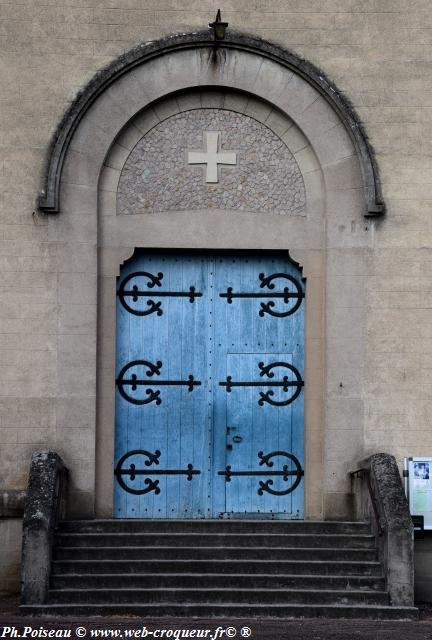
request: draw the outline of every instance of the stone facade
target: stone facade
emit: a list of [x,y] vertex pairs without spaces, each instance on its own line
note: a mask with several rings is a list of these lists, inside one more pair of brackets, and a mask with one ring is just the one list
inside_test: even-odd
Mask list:
[[[197,109],[219,109],[218,78],[206,76],[196,60],[178,57],[178,66],[169,68],[161,63],[130,97],[130,112],[121,112],[121,91],[112,90],[105,97],[105,120],[99,116],[94,148],[105,162],[98,193],[88,187],[97,183],[100,167],[86,161],[86,129],[77,132],[65,168],[60,215],[51,217],[36,210],[36,196],[43,186],[50,140],[67,107],[94,74],[130,47],[175,32],[191,32],[213,20],[217,7],[232,26],[279,44],[321,68],[354,105],[375,151],[387,213],[381,219],[365,219],[359,167],[348,135],[324,100],[293,78],[278,74],[276,62],[248,60],[232,88],[259,96],[250,105],[238,103],[233,111],[265,128],[274,105],[294,121],[285,145],[299,169],[296,184],[305,183],[305,215],[273,215],[264,235],[257,227],[257,214],[232,205],[207,211],[205,228],[200,227],[197,240],[203,248],[215,242],[219,247],[292,249],[293,257],[304,265],[308,281],[308,382],[310,390],[306,435],[311,478],[307,491],[309,516],[344,517],[347,513],[347,472],[364,456],[385,450],[401,462],[404,456],[432,455],[431,405],[432,381],[432,241],[430,164],[432,94],[430,76],[432,21],[427,1],[381,0],[350,1],[270,0],[262,4],[233,0],[225,4],[186,2],[182,7],[169,0],[103,0],[43,2],[18,0],[12,4],[0,1],[0,96],[1,164],[0,227],[1,231],[0,350],[2,392],[0,400],[0,489],[25,489],[32,450],[57,449],[72,470],[72,506],[78,514],[109,513],[110,473],[100,462],[112,458],[112,444],[100,425],[112,419],[112,394],[113,286],[120,262],[130,256],[135,236],[158,247],[191,246],[192,221],[199,211],[188,212],[173,203],[167,215],[150,216],[143,236],[138,226],[144,216],[116,216],[115,192],[127,158],[146,131],[130,122],[139,110],[159,100],[164,109],[151,126],[162,127],[167,118],[184,118],[186,93]],[[18,584],[16,521],[0,521],[1,567],[9,589]],[[171,90],[182,91],[174,104],[161,100]],[[97,197],[100,204],[100,231],[94,214]],[[281,136],[275,115],[269,131]],[[98,300],[104,311],[96,332]],[[193,167],[192,174],[202,180],[202,167]],[[213,89],[193,93],[203,83]]]

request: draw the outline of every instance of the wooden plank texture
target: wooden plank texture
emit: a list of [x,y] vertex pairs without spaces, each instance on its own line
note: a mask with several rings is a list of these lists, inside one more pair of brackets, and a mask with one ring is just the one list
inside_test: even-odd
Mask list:
[[[286,286],[291,293],[297,291],[292,282],[281,273],[296,279],[301,294],[304,286],[297,266],[290,262],[286,254],[204,254],[140,252],[122,267],[117,289],[132,273],[117,301],[116,367],[117,377],[116,404],[115,468],[127,452],[140,451],[125,459],[115,485],[114,512],[115,517],[170,518],[241,517],[258,514],[275,518],[303,518],[303,478],[294,492],[283,494],[296,478],[281,476],[285,464],[291,470],[296,468],[286,453],[293,454],[304,469],[304,430],[303,387],[293,403],[285,404],[297,387],[280,387],[285,375],[289,383],[297,381],[292,364],[304,380],[304,300],[293,315],[284,314],[297,303],[297,298],[280,297]],[[186,475],[189,464],[200,474]],[[228,479],[223,473],[229,467],[234,474]],[[189,299],[190,286],[199,295]],[[200,385],[188,386],[189,376]],[[282,363],[264,372],[261,367]],[[132,362],[137,362],[120,376],[121,371]],[[277,475],[256,475],[256,471],[267,473],[277,472]],[[266,459],[266,454],[284,452]],[[232,388],[227,383],[227,376],[231,376]],[[273,274],[280,275],[266,281]]]

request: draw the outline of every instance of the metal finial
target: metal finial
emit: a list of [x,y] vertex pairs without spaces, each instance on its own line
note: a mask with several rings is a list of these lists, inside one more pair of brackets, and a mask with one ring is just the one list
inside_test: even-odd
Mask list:
[[209,23],[209,28],[213,29],[215,41],[219,41],[225,39],[226,28],[228,27],[228,22],[222,22],[220,9],[218,9],[216,17],[214,22]]

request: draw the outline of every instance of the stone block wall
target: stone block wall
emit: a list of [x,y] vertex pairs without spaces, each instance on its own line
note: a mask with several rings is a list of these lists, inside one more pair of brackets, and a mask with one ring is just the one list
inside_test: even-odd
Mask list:
[[[378,451],[391,452],[400,463],[404,456],[432,455],[432,212],[431,147],[432,81],[430,71],[432,59],[432,14],[427,0],[221,0],[216,3],[208,0],[19,0],[0,2],[0,489],[25,489],[31,453],[34,449],[51,448],[69,452],[70,457],[81,460],[81,477],[72,480],[78,493],[89,473],[83,453],[94,447],[91,408],[86,422],[72,398],[65,399],[60,413],[56,406],[58,371],[63,368],[57,354],[57,335],[71,335],[71,345],[86,332],[79,305],[89,303],[79,285],[73,299],[58,297],[58,283],[63,283],[77,260],[86,269],[85,227],[82,234],[82,255],[68,255],[67,237],[51,239],[46,217],[36,211],[36,195],[41,189],[50,138],[71,100],[99,69],[134,45],[173,33],[205,28],[221,7],[223,17],[234,27],[278,43],[322,68],[351,101],[363,122],[376,154],[387,212],[381,221],[366,221],[347,209],[333,228],[327,230],[329,243],[345,241],[349,251],[333,252],[334,273],[341,279],[341,290],[352,294],[327,303],[339,308],[326,326],[326,445],[325,460],[326,512],[344,515],[347,471],[339,463],[346,442],[356,442],[360,458]],[[356,259],[355,242],[364,245],[368,237],[369,260]],[[76,353],[76,372],[89,349],[83,337],[81,352]],[[349,407],[355,404],[363,423],[352,424]],[[10,535],[10,548],[19,549],[18,536]],[[331,261],[326,278],[333,277]],[[360,332],[366,347],[359,348]]]

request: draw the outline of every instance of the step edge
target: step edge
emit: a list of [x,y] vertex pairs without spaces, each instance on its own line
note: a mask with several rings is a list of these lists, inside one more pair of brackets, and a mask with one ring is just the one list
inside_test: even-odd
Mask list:
[[370,525],[370,521],[334,520],[291,519],[278,520],[266,519],[268,520],[250,519],[234,519],[212,518],[191,518],[187,519],[177,518],[89,518],[87,519],[64,519],[58,524],[81,523],[87,524],[90,523],[123,523],[127,522],[148,523],[184,523],[188,524],[203,523],[218,523],[222,524],[237,523],[254,523],[260,525],[268,525],[284,523],[323,524],[331,526],[336,525]]
[[[56,577],[101,577],[106,578],[111,576],[116,578],[127,577],[143,577],[147,578],[162,577],[202,577],[239,577],[250,578],[251,573],[223,573],[225,574],[217,573],[148,573],[101,573],[95,574],[81,573],[73,573],[65,574],[50,574]],[[384,576],[368,576],[360,575],[335,576],[327,574],[270,574],[261,573],[259,574],[251,574],[260,577],[267,577],[272,578],[276,575],[280,578],[311,578],[318,579],[322,578],[331,579],[348,579],[375,580],[377,579],[384,580]]]
[[[111,532],[107,531],[97,532],[74,532],[56,531],[56,537],[69,536],[73,537],[92,536],[90,537],[103,536],[146,536],[153,537],[166,536],[181,537],[186,535],[200,537],[203,535],[212,536],[237,537],[244,535],[243,533],[229,532],[209,532],[204,534],[201,532],[153,532],[136,532],[132,531],[122,532]],[[340,538],[342,537],[368,539],[375,539],[374,535],[370,533],[291,533],[273,533],[251,532],[247,534],[255,537],[288,537],[307,537],[311,538],[320,537],[331,537]]]
[[299,609],[324,607],[334,609],[353,609],[372,610],[403,611],[418,612],[417,607],[406,607],[386,605],[372,605],[360,604],[356,605],[334,604],[314,604],[294,603],[290,604],[280,603],[267,603],[259,604],[237,603],[233,602],[229,603],[184,603],[156,603],[143,604],[139,603],[110,604],[80,604],[66,603],[62,604],[58,603],[39,605],[20,605],[19,609],[30,608],[36,609],[41,608],[58,608],[62,607],[69,608],[77,607],[84,608],[92,608],[96,606],[100,608],[114,607],[119,608],[132,606],[151,609],[169,606],[180,608],[203,607],[210,607],[220,608],[230,606],[241,608],[251,607],[256,608],[299,608]]
[[[93,588],[49,589],[47,593],[81,593],[89,591],[93,592],[102,593],[108,592],[112,593],[131,592],[129,591],[146,593],[161,592],[194,592],[198,591],[203,592],[227,592],[232,593],[232,588],[224,587],[200,587],[196,588],[188,587],[167,587],[145,588],[136,587],[126,588],[107,588]],[[262,587],[259,592],[269,592],[274,593],[287,592],[291,592],[303,594],[315,593],[332,594],[340,594],[361,595],[365,594],[382,595],[389,595],[387,591],[372,590],[340,589],[301,589],[280,587],[278,588],[272,588]],[[236,588],[236,592],[247,593],[255,593],[258,589],[250,588]]]
[[367,548],[345,547],[341,548],[329,547],[279,547],[275,546],[270,547],[240,546],[231,546],[227,547],[221,546],[169,546],[159,545],[155,546],[139,545],[116,546],[104,545],[98,546],[57,546],[55,550],[68,550],[75,551],[78,549],[85,549],[90,551],[103,549],[110,550],[132,549],[137,550],[184,550],[194,550],[198,549],[209,550],[219,550],[224,549],[237,550],[263,550],[268,549],[272,551],[297,551],[301,550],[308,551],[319,551],[368,552],[375,550],[375,548]]
[[[368,560],[362,561],[336,560],[288,560],[254,559],[253,562],[260,563],[276,563],[287,562],[300,564],[304,565],[305,563],[314,565],[319,564],[330,564],[339,566],[348,564],[358,566],[380,566],[380,562]],[[52,564],[68,563],[88,563],[92,562],[103,563],[127,563],[131,560],[117,559],[67,559],[63,560],[54,560]],[[168,563],[176,562],[181,563],[190,563],[192,559],[159,559],[151,560],[146,559],[138,561],[149,564],[149,562]],[[193,562],[204,563],[212,562],[217,563],[232,563],[234,559],[194,559]],[[235,562],[240,563],[250,563],[252,559],[236,559]]]

